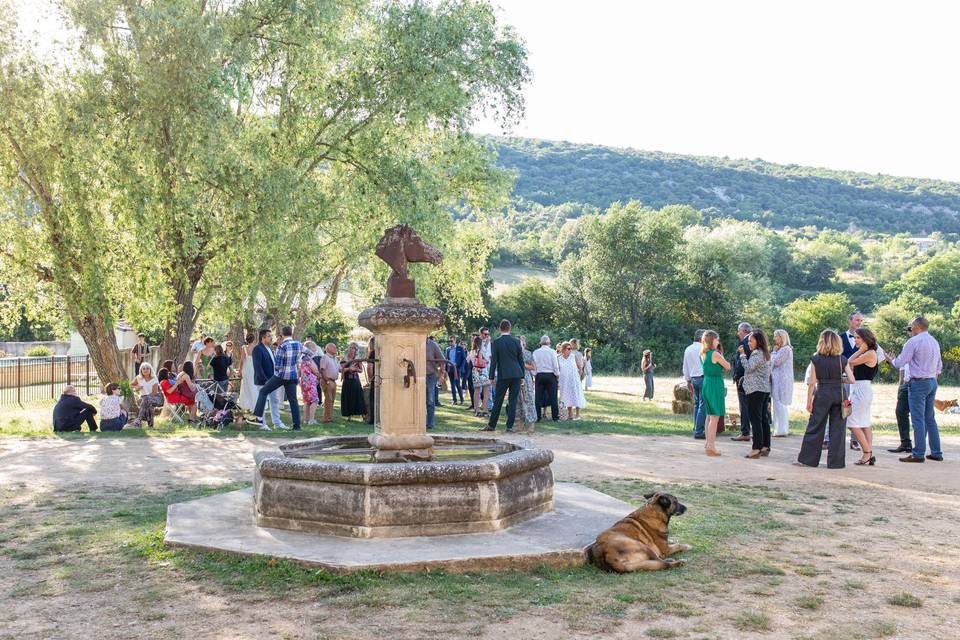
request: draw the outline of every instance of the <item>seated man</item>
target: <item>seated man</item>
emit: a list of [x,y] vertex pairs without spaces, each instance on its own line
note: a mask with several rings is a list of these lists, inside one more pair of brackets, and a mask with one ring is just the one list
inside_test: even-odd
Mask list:
[[55,432],[80,431],[83,423],[86,422],[91,432],[97,431],[97,425],[93,417],[97,412],[96,408],[91,405],[80,400],[73,386],[67,385],[64,389],[60,398],[53,409],[53,428]]

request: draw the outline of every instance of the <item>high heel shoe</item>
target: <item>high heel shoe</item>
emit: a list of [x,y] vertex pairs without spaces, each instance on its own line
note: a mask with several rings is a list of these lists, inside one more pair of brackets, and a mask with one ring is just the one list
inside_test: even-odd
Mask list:
[[854,463],[856,465],[864,465],[875,466],[876,460],[875,456],[872,455],[872,451],[864,451],[863,454],[868,454],[871,456],[867,459],[862,458]]
[[759,450],[754,450],[749,453],[750,454],[745,455],[745,458],[750,459],[758,459],[761,455],[761,451]]

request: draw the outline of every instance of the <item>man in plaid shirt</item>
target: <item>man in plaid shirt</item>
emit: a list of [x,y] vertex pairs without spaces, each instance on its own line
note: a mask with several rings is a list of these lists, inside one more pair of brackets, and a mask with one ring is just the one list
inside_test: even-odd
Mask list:
[[283,387],[290,406],[293,430],[300,430],[301,426],[298,399],[298,369],[302,352],[302,344],[292,338],[292,327],[284,326],[281,330],[282,341],[276,351],[274,358],[275,367],[274,374],[260,389],[254,412],[254,418],[247,421],[250,425],[263,426],[263,416],[267,398],[276,389]]

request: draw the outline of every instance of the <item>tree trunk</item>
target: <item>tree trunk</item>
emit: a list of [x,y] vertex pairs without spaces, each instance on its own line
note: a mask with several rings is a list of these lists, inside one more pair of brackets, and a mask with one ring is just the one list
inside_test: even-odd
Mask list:
[[178,311],[175,321],[167,323],[163,341],[160,346],[160,362],[170,359],[177,365],[185,360],[190,348],[191,340],[198,315],[193,303],[199,279],[199,275],[195,278],[191,276],[188,282],[176,281],[174,285],[174,303]]
[[117,345],[113,329],[102,316],[91,316],[87,315],[75,320],[77,330],[83,339],[87,347],[89,355],[102,385],[112,382],[118,382],[128,379],[130,375],[128,369]]
[[242,370],[244,355],[243,346],[245,345],[246,331],[242,321],[237,320],[232,323],[227,338],[233,342],[233,349],[231,355],[234,363],[233,367],[236,372]]
[[292,320],[293,333],[297,340],[303,340],[307,322],[310,316],[308,305],[307,294],[303,293],[299,297],[299,301],[296,309],[293,313],[293,322]]

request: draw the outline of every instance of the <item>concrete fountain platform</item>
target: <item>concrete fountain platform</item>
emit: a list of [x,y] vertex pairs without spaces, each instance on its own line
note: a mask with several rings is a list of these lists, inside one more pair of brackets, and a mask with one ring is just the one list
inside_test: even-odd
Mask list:
[[482,533],[375,539],[353,538],[260,527],[255,524],[252,489],[244,489],[168,506],[165,544],[207,551],[221,551],[247,555],[280,558],[341,573],[369,570],[380,571],[416,571],[439,569],[455,572],[482,570],[528,569],[543,565],[561,568],[585,564],[584,549],[593,542],[598,533],[633,510],[629,504],[580,485],[558,482],[554,487],[554,511],[499,531]]

